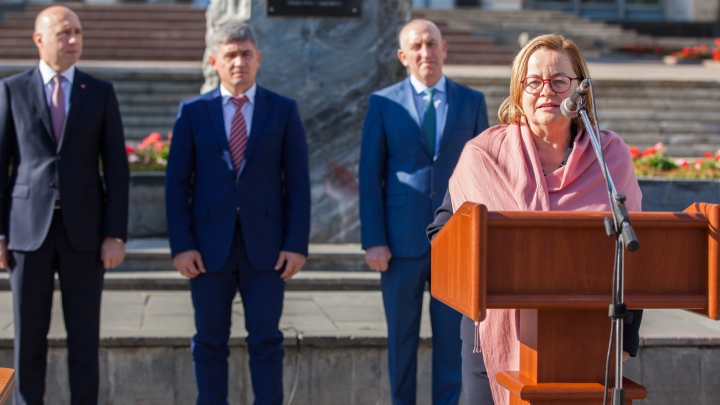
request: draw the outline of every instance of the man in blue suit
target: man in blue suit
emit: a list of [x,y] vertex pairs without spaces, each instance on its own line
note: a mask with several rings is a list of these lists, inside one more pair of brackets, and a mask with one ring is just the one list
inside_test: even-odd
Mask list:
[[[483,94],[449,80],[441,72],[448,48],[437,27],[428,20],[413,20],[401,30],[398,57],[411,73],[410,77],[371,95],[364,124],[359,172],[361,232],[366,263],[373,270],[382,272],[381,283],[388,328],[388,364],[393,405],[415,404],[416,393],[417,353],[423,293],[430,278],[430,246],[425,234],[426,225],[433,222],[434,212],[441,204],[450,177],[465,143],[488,127],[487,110]],[[431,297],[430,307],[433,341],[433,404],[458,404],[461,388],[461,341],[459,335],[461,314]]]
[[191,342],[198,393],[197,404],[227,404],[229,346],[232,302],[237,292],[241,294],[244,311],[252,386],[256,405],[282,405],[283,334],[278,330],[286,281],[300,270],[307,255],[310,221],[310,190],[307,145],[296,102],[255,85],[255,77],[262,57],[253,30],[247,24],[234,22],[219,27],[212,37],[210,64],[218,74],[221,84],[218,89],[182,103],[174,129],[166,177],[166,199],[168,230],[174,266],[190,280],[197,332]]

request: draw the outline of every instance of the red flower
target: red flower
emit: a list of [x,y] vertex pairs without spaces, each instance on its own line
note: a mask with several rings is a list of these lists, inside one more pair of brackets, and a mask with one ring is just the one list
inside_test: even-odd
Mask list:
[[685,160],[683,160],[679,163],[680,167],[685,168],[689,166],[689,162]]
[[651,147],[649,147],[642,153],[642,157],[645,157],[655,155],[657,152],[655,148]]
[[639,148],[638,148],[634,146],[629,146],[629,149],[633,160],[638,159],[636,158],[640,157],[640,153]]
[[704,153],[704,157],[707,158],[712,158],[713,156],[712,152],[711,151],[707,151]]
[[135,151],[133,147],[132,146],[126,145],[126,153],[134,153]]
[[716,40],[714,41],[716,46],[720,48],[720,38],[716,38],[718,39],[714,39]]
[[141,142],[146,145],[147,145],[162,141],[162,136],[161,134],[157,132],[153,132]]

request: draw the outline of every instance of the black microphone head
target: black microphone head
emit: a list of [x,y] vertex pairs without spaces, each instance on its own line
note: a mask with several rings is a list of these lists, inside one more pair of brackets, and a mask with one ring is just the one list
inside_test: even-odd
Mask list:
[[574,118],[578,116],[578,112],[576,104],[572,102],[571,98],[567,98],[561,103],[560,108],[561,112],[565,117],[570,118]]

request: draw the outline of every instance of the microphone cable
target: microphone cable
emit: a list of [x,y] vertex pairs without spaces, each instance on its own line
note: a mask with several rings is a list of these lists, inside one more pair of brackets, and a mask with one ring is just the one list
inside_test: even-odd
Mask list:
[[300,370],[301,350],[301,344],[304,337],[303,332],[298,330],[294,327],[290,326],[281,330],[283,331],[287,331],[291,330],[295,332],[296,342],[296,371],[293,386],[286,405],[292,405],[297,389],[299,381]]
[[603,400],[602,404],[607,405],[607,397],[609,385],[608,383],[609,377],[609,368],[610,363],[613,344],[613,337],[615,330],[615,323],[611,321],[610,337],[608,347],[607,358],[606,356],[605,376],[604,385]]
[[[606,355],[605,375],[603,396],[603,400],[602,404],[607,405],[607,397],[609,386],[609,376],[610,368],[611,356],[613,345],[615,330],[615,324],[614,319],[611,318],[610,338],[609,339],[607,357]],[[617,280],[617,275],[615,269],[618,263],[618,254],[616,248],[616,252],[614,262],[612,283],[613,287],[612,298],[614,304],[616,300],[616,294],[615,287]],[[599,130],[598,132],[597,132],[599,137]],[[594,106],[594,99],[593,104]],[[597,120],[596,125],[597,127]]]

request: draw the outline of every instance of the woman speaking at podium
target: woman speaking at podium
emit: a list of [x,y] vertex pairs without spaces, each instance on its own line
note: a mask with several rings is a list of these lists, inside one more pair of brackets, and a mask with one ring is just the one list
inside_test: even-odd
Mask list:
[[[571,119],[562,115],[560,105],[589,74],[586,63],[574,42],[557,34],[537,36],[526,45],[513,60],[509,95],[500,106],[498,114],[501,124],[490,128],[466,144],[450,181],[448,193],[442,206],[437,210],[435,222],[428,227],[428,235],[431,239],[465,201],[483,203],[489,211],[610,211],[604,179],[589,137],[579,117]],[[488,309],[486,319],[477,325],[469,318],[464,317],[461,326],[463,387],[467,405],[505,405],[509,403],[509,393],[495,381],[495,374],[502,370],[515,370],[519,368],[519,348],[516,327],[516,310]],[[627,196],[626,206],[629,211],[641,211],[641,194],[628,147],[616,133],[604,130],[600,134],[605,158],[618,190]],[[641,311],[635,311],[633,324],[626,326],[624,348],[626,355],[634,355],[637,350]],[[586,105],[591,112],[592,106],[589,96]]]

